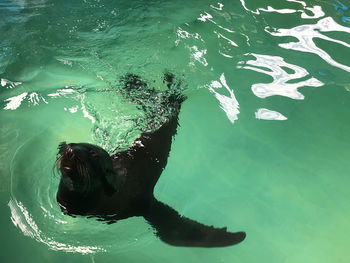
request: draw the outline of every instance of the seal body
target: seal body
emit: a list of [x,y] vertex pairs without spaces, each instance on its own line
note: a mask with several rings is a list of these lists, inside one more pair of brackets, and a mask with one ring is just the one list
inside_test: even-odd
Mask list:
[[60,146],[60,156],[58,159],[59,169],[62,175],[57,195],[57,202],[64,208],[66,213],[71,214],[104,216],[111,215],[115,215],[115,218],[125,218],[136,215],[141,215],[146,212],[154,198],[153,193],[154,187],[166,165],[169,153],[171,148],[172,136],[176,133],[176,129],[178,124],[178,119],[176,115],[157,130],[153,132],[145,132],[125,151],[119,152],[111,156],[101,148],[92,144],[82,143],[73,143],[67,144],[63,142]]
[[[156,231],[160,239],[170,244],[178,246],[191,246],[212,247],[233,245],[242,241],[246,237],[244,232],[231,233],[224,228],[216,228],[202,224],[182,216],[172,208],[156,200],[153,194],[154,188],[167,163],[173,137],[176,133],[178,122],[178,117],[184,97],[178,96],[168,96],[163,104],[172,107],[172,116],[156,130],[151,132],[144,132],[127,150],[119,152],[111,156],[103,148],[87,143],[61,143],[56,164],[61,176],[57,194],[57,201],[64,213],[71,215],[94,216],[112,223],[118,220],[134,216],[143,216]],[[145,88],[145,84],[137,75],[129,75],[125,85],[125,96],[134,99],[135,89]],[[173,85],[169,81],[174,81],[174,76],[169,75],[164,78],[169,88]]]

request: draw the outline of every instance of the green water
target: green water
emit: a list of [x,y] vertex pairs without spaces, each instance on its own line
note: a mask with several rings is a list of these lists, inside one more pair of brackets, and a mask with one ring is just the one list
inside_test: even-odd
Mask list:
[[[0,215],[1,243],[0,262],[170,262],[199,262],[340,263],[349,261],[350,227],[350,164],[350,92],[350,19],[350,12],[335,0],[315,1],[276,1],[241,0],[217,2],[208,0],[198,1],[77,1],[14,1],[0,0],[0,119]],[[129,72],[139,75],[155,89],[164,90],[162,79],[164,71],[174,72],[182,82],[187,97],[180,114],[178,133],[173,142],[168,164],[155,189],[155,196],[189,218],[218,227],[227,226],[230,231],[246,231],[246,241],[231,247],[210,249],[173,247],[159,241],[143,218],[131,218],[109,226],[91,219],[64,217],[54,199],[59,179],[52,171],[59,142],[92,142],[112,151],[117,147],[127,147],[147,125],[147,116],[115,91],[120,87],[119,78]],[[349,1],[341,0],[343,4],[350,7]]]

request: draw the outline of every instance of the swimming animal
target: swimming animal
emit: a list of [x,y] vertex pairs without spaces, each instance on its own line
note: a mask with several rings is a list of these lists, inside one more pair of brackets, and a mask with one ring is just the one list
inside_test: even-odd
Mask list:
[[[167,163],[168,156],[171,148],[172,138],[176,133],[178,122],[178,115],[185,96],[173,95],[166,96],[162,104],[171,107],[172,113],[169,119],[156,130],[142,133],[127,150],[115,153],[111,156],[101,147],[87,143],[60,143],[56,164],[61,175],[57,195],[57,201],[64,213],[71,215],[93,216],[111,222],[135,216],[143,216],[156,231],[157,236],[166,243],[177,246],[216,247],[234,245],[244,240],[245,232],[230,233],[226,228],[216,228],[199,223],[183,216],[167,205],[157,200],[153,194],[154,188]],[[124,96],[145,107],[134,94],[140,89],[144,89],[148,86],[137,75],[129,74],[124,79]],[[164,78],[169,89],[173,85],[174,75],[167,73]]]

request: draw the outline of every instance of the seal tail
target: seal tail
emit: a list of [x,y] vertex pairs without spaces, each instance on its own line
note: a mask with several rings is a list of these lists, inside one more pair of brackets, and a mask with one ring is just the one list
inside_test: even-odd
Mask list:
[[178,246],[205,247],[223,247],[237,244],[244,240],[247,235],[243,232],[235,232],[237,233],[228,232],[226,228],[216,228],[212,226],[208,226],[182,216],[172,208],[154,199],[148,213],[144,216],[145,218],[157,232],[158,237],[163,241],[171,245]]

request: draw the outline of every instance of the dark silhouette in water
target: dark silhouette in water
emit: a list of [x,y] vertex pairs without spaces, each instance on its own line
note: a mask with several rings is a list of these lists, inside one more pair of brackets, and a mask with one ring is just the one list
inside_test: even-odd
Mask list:
[[[204,225],[188,218],[182,216],[172,208],[156,200],[153,194],[154,187],[166,165],[168,156],[171,148],[172,138],[176,133],[178,122],[178,116],[184,96],[174,94],[165,98],[163,106],[172,107],[172,114],[168,121],[154,132],[145,132],[126,150],[110,156],[106,151],[95,145],[84,143],[60,143],[59,148],[59,156],[56,163],[57,167],[61,173],[61,178],[57,194],[57,200],[61,208],[66,214],[75,215],[94,216],[112,222],[134,216],[143,216],[156,231],[160,239],[169,244],[179,246],[217,247],[233,245],[245,239],[245,232],[230,233],[224,228],[216,228]],[[146,108],[133,94],[136,94],[138,89],[145,89],[147,85],[137,75],[127,74],[123,80],[124,84],[123,95]],[[166,73],[164,79],[169,89],[173,85],[174,75]],[[149,93],[156,93],[150,89]]]

